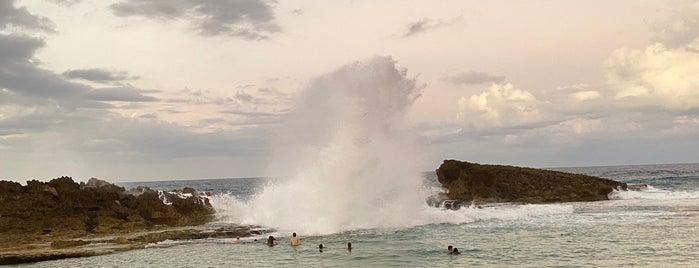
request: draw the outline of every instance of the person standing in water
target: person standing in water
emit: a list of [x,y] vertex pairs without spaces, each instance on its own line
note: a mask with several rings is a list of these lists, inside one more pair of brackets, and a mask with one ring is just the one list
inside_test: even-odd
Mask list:
[[347,244],[347,250],[350,251],[352,250],[352,244],[353,243],[349,242]]
[[323,243],[319,244],[319,252],[323,252],[323,244],[321,244]]
[[269,246],[273,246],[277,244],[277,242],[275,238],[273,236],[269,236],[267,241],[267,245]]
[[292,238],[290,240],[291,246],[298,246],[300,242],[298,236],[297,238],[297,234],[295,232],[292,234]]
[[453,253],[453,247],[454,246],[450,245],[448,247],[448,253],[451,254]]

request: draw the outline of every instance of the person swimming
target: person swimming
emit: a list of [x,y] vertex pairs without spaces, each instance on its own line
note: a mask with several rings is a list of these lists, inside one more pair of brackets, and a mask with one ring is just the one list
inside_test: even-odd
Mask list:
[[450,245],[448,247],[448,252],[449,254],[453,253],[453,247],[454,246]]
[[319,244],[319,252],[323,252],[323,244],[321,244],[323,243]]
[[347,250],[350,251],[352,250],[352,244],[353,243],[349,242],[347,244]]
[[273,246],[277,244],[277,242],[275,238],[273,236],[269,236],[267,241],[267,245],[269,246]]
[[455,255],[457,255],[462,254],[457,250],[459,249],[454,247],[452,253],[450,254]]
[[300,242],[299,238],[298,238],[296,233],[295,232],[292,234],[292,238],[290,240],[291,246],[298,246]]
[[239,236],[236,236],[235,244],[236,243],[242,243],[242,241]]

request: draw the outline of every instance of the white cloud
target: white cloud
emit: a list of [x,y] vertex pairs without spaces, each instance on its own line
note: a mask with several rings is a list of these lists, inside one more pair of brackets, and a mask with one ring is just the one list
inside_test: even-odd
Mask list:
[[543,119],[539,109],[540,103],[533,94],[528,91],[516,88],[510,83],[505,84],[492,84],[488,90],[469,97],[462,96],[458,101],[459,111],[457,118],[461,121],[478,129],[486,127],[497,126],[511,126],[524,123],[531,123]]
[[572,96],[575,99],[579,101],[583,101],[594,100],[602,98],[602,95],[597,91],[591,90],[587,90],[585,91],[581,91],[573,93]]
[[[672,111],[685,111],[699,107],[699,53],[683,47],[673,49],[659,43],[655,43],[644,50],[637,50],[624,48],[615,50],[605,64],[607,81],[615,95],[615,99],[632,106],[655,106]],[[699,47],[699,37],[689,45]]]

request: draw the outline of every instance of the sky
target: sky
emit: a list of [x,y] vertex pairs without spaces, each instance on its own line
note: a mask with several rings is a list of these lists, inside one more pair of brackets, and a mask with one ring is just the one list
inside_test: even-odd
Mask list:
[[279,126],[295,109],[296,98],[316,79],[349,64],[387,56],[421,86],[421,94],[404,114],[409,129],[430,153],[423,170],[435,170],[444,159],[535,167],[556,167],[699,162],[699,1],[393,1],[353,0],[349,1],[177,0],[4,0],[0,2],[0,179],[23,181],[34,178],[44,180],[66,175],[82,181],[95,177],[115,182],[183,179],[282,176],[282,171],[270,169],[272,136],[281,135]]

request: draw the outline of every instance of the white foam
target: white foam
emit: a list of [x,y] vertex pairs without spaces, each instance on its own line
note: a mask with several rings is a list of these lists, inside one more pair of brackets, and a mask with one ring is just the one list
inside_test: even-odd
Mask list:
[[648,185],[648,188],[638,191],[620,191],[616,190],[609,194],[609,198],[613,200],[670,200],[693,199],[699,199],[699,191],[669,191],[661,189]]

